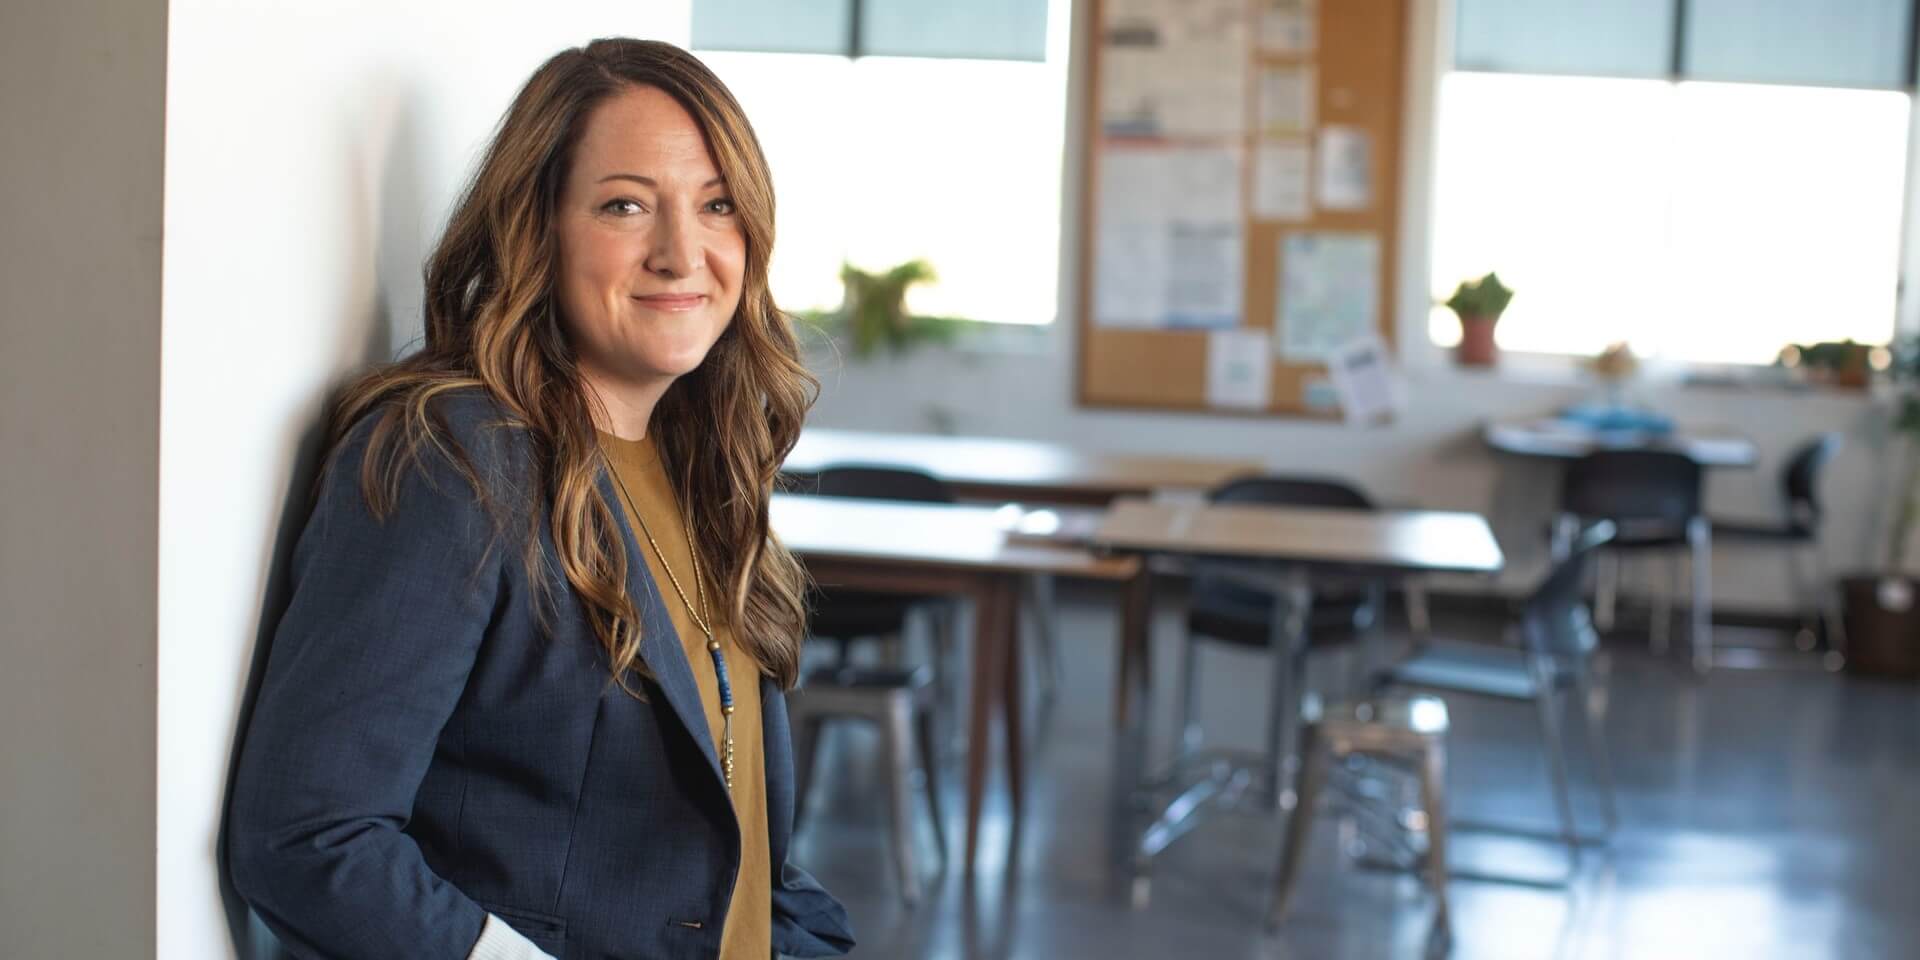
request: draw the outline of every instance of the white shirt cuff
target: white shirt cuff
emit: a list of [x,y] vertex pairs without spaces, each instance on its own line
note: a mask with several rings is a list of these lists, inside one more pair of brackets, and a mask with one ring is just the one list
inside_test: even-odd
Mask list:
[[486,917],[480,937],[470,952],[468,960],[555,960],[500,918],[490,913]]

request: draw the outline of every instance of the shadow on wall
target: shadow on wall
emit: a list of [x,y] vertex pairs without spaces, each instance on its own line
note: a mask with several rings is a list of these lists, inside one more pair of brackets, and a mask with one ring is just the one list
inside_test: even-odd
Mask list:
[[[262,921],[235,893],[227,855],[227,824],[231,811],[234,777],[278,623],[289,602],[291,555],[311,511],[313,489],[328,449],[328,418],[345,386],[371,365],[391,361],[420,338],[421,267],[427,254],[417,222],[422,210],[424,141],[418,97],[392,93],[403,84],[388,76],[368,85],[363,95],[345,99],[341,140],[350,146],[340,161],[342,202],[349,204],[348,227],[338,241],[348,247],[339,261],[351,267],[332,280],[351,292],[346,299],[350,306],[332,321],[341,335],[333,368],[341,372],[320,402],[316,415],[300,426],[272,546],[253,652],[246,675],[227,770],[215,855],[229,931],[239,960],[271,960],[289,955]],[[369,123],[368,104],[391,104],[381,123]]]

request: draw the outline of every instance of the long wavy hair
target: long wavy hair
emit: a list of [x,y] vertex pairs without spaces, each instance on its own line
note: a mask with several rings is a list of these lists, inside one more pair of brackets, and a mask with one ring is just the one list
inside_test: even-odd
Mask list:
[[[361,475],[363,493],[376,517],[393,509],[404,472],[430,449],[451,458],[496,517],[524,517],[528,579],[543,592],[542,626],[551,607],[550,568],[538,534],[545,523],[556,549],[558,568],[579,599],[605,652],[614,683],[639,697],[641,619],[627,585],[628,567],[618,512],[597,491],[602,464],[589,395],[557,312],[555,210],[590,112],[609,98],[635,87],[655,87],[676,99],[700,126],[747,238],[742,298],[733,319],[698,368],[675,382],[658,403],[649,430],[670,467],[701,562],[726,601],[723,617],[765,674],[787,688],[794,684],[805,620],[805,572],[769,528],[769,498],[780,465],[795,443],[819,385],[802,364],[790,318],[778,310],[768,290],[767,270],[774,238],[774,194],[764,155],[742,109],[718,78],[694,56],[669,44],[614,37],[563,51],[542,64],[515,97],[425,267],[424,348],[404,359],[368,372],[346,389],[331,418],[334,443],[363,416],[377,416]],[[449,390],[483,389],[530,440],[532,489],[494,489],[431,411],[430,401]]]

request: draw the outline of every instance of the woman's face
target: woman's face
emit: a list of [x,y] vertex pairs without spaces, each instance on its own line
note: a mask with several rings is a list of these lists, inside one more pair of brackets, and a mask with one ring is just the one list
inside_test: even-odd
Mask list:
[[696,368],[729,323],[739,303],[745,257],[745,234],[698,125],[678,101],[655,87],[633,87],[593,108],[574,154],[555,220],[559,250],[557,296],[563,324],[584,374],[596,383],[621,391],[663,391],[672,381]]

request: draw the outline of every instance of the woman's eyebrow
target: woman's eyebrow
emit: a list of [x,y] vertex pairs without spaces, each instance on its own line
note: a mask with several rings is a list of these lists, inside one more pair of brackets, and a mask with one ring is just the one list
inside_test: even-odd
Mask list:
[[[658,184],[653,178],[631,173],[614,173],[603,177],[596,181],[597,184],[617,180],[628,180],[652,188],[658,188]],[[716,176],[701,186],[701,190],[725,184],[722,177]]]

